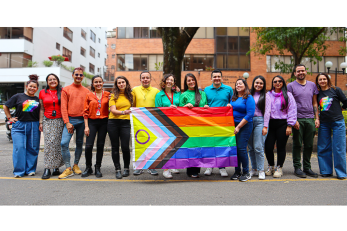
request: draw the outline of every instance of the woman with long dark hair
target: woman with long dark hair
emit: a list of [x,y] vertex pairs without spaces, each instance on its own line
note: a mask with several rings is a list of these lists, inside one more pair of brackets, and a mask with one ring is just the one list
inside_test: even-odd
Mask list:
[[51,169],[53,169],[52,175],[60,175],[59,167],[63,166],[64,164],[63,158],[61,152],[61,144],[62,135],[64,124],[61,113],[61,94],[62,88],[58,76],[52,73],[52,74],[47,75],[46,80],[47,85],[45,89],[41,90],[39,96],[41,106],[40,113],[40,123],[39,128],[42,133],[43,131],[44,139],[44,172],[41,179],[49,179],[51,175]]
[[252,169],[250,172],[250,176],[258,175],[259,179],[261,180],[265,179],[264,164],[264,147],[266,135],[261,134],[264,126],[265,100],[266,102],[266,81],[264,77],[258,74],[253,80],[251,91],[251,94],[253,97],[256,105],[253,120],[253,126],[251,135],[249,139],[248,146],[249,154],[251,161]]
[[[285,160],[286,154],[286,146],[289,135],[292,133],[292,128],[295,124],[297,119],[297,108],[295,100],[293,96],[289,91],[288,93],[285,81],[281,76],[278,75],[273,78],[272,82],[271,89],[266,95],[266,105],[264,119],[264,124],[263,135],[268,134],[265,143],[265,152],[268,163],[268,170],[264,173],[268,176],[273,175],[273,177],[278,178],[282,176],[283,174],[282,168]],[[274,161],[274,148],[275,142],[277,149],[277,165],[275,168]]]
[[92,166],[92,154],[94,142],[97,133],[97,148],[95,170],[95,177],[102,177],[101,169],[101,165],[103,156],[105,140],[107,132],[108,116],[109,112],[108,107],[109,97],[110,93],[103,90],[103,85],[104,83],[102,77],[97,75],[92,78],[91,90],[92,92],[88,93],[85,100],[83,114],[85,126],[84,134],[87,136],[86,141],[85,150],[86,168],[84,172],[82,173],[82,177],[87,177],[93,173]]
[[318,152],[318,160],[321,177],[331,177],[333,174],[333,166],[334,168],[338,179],[346,179],[346,134],[345,123],[340,104],[342,102],[342,109],[347,109],[347,99],[340,88],[332,85],[331,81],[327,74],[323,73],[319,73],[316,78],[316,84],[319,91],[318,98],[318,102],[320,109],[320,126],[318,132],[318,142],[317,146]]
[[[130,156],[129,141],[130,143],[130,107],[136,107],[136,101],[135,94],[132,92],[130,84],[126,77],[122,76],[118,76],[115,80],[114,85],[109,103],[110,109],[108,124],[108,131],[111,143],[112,149],[112,159],[115,167],[116,173],[116,178],[118,179],[129,176]],[[120,139],[122,152],[123,154],[124,168],[123,175],[121,172],[120,158],[119,151],[119,139]]]
[[[185,75],[184,84],[184,93],[181,94],[179,102],[179,106],[184,107],[190,108],[190,109],[194,107],[202,107],[207,108],[209,107],[207,101],[206,95],[205,92],[199,90],[198,85],[196,78],[192,73],[189,73]],[[200,167],[189,167],[191,168],[187,168],[187,176],[195,178],[199,177],[200,169]]]
[[249,171],[249,164],[247,150],[247,146],[253,127],[253,118],[255,110],[255,103],[253,98],[250,93],[249,88],[247,82],[243,79],[238,79],[235,84],[235,90],[230,103],[233,108],[233,113],[235,125],[234,133],[236,137],[237,151],[238,167],[235,167],[235,172],[230,179],[235,180],[239,180],[243,182],[248,181],[251,177]]

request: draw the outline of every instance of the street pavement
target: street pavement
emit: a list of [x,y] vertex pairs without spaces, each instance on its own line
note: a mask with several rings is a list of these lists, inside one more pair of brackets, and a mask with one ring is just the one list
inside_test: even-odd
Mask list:
[[[139,176],[132,175],[132,169],[130,176],[119,180],[115,178],[115,172],[110,152],[105,152],[101,169],[104,177],[96,178],[94,174],[86,178],[76,175],[60,181],[55,175],[48,180],[42,180],[43,168],[43,150],[39,154],[36,176],[27,176],[17,179],[13,178],[12,151],[12,143],[6,139],[6,126],[0,126],[0,205],[347,205],[347,180],[337,180],[335,175],[331,178],[298,178],[293,175],[292,156],[288,153],[283,170],[284,176],[280,178],[267,177],[266,180],[259,180],[256,176],[247,182],[231,181],[230,177],[234,171],[234,167],[227,168],[229,177],[224,178],[220,176],[218,169],[214,169],[212,176],[204,176],[205,167],[201,169],[200,178],[194,179],[187,177],[184,170],[180,170],[180,174],[173,174],[174,179],[165,179],[162,175],[163,170],[158,170],[159,176],[152,176],[146,172]],[[312,170],[319,173],[317,157],[315,153],[312,158]],[[83,172],[85,166],[84,153],[79,165]],[[92,160],[95,164],[95,151]],[[59,168],[62,172],[64,167]],[[73,161],[73,151],[71,160]]]

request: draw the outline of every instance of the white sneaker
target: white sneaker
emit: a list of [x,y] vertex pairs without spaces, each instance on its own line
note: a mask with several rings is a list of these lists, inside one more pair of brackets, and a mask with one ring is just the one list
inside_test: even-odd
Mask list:
[[207,168],[204,173],[204,175],[209,176],[212,174],[212,170],[214,169],[210,168]]
[[268,167],[265,173],[266,176],[270,176],[274,174],[275,170],[275,166],[269,166],[268,164]]
[[179,170],[175,169],[170,169],[171,173],[178,174],[180,173]]
[[227,169],[219,169],[219,171],[222,177],[227,177],[228,175],[227,171],[225,170]]
[[27,175],[29,176],[35,176],[35,172],[32,172]]
[[249,172],[251,177],[254,176],[258,176],[258,171],[253,169]]
[[283,174],[282,167],[279,167],[277,166],[274,174],[273,175],[274,178],[279,178],[283,176]]
[[258,176],[259,180],[264,180],[265,178],[265,172],[263,171],[259,171],[259,178]]
[[171,174],[170,170],[164,170],[163,172],[163,176],[166,178],[171,179],[169,178],[173,178],[173,176]]

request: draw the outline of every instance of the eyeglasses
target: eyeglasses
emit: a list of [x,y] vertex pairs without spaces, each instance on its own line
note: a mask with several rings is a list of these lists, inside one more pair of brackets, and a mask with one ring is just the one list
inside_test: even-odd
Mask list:
[[81,77],[84,75],[82,74],[75,74],[76,77],[79,77],[77,76]]
[[280,83],[282,83],[282,80],[277,80],[272,82],[275,84]]

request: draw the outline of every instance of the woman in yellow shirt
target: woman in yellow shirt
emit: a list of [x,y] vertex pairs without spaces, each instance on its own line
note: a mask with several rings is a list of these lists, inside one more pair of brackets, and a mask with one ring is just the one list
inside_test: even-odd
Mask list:
[[[114,87],[112,91],[111,98],[109,102],[110,111],[108,123],[108,133],[110,138],[112,149],[112,157],[116,171],[116,178],[118,179],[129,176],[130,154],[129,144],[130,140],[130,112],[130,107],[135,107],[136,101],[135,95],[132,93],[131,88],[129,82],[126,77],[122,76],[118,76],[115,80]],[[121,170],[119,152],[119,138],[121,141],[121,147],[123,154],[124,170],[122,175]]]

